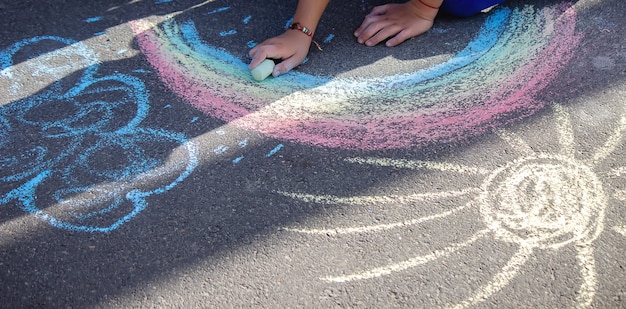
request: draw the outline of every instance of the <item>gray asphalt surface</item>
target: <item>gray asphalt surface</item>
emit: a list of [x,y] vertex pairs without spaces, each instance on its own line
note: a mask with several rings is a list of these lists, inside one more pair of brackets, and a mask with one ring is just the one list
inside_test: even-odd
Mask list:
[[305,63],[288,75],[254,83],[245,66],[249,47],[284,30],[297,1],[251,2],[231,0],[198,1],[1,1],[0,12],[0,308],[440,308],[626,308],[626,18],[626,2],[620,0],[546,1],[511,1],[487,13],[461,20],[441,15],[432,30],[395,48],[360,46],[351,35],[367,12],[382,1],[334,1],[326,12],[315,36],[324,51],[313,49]]

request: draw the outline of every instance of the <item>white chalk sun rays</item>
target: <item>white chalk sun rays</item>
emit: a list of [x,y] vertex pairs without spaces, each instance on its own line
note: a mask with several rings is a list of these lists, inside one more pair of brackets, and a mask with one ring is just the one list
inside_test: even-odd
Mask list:
[[[364,205],[392,203],[403,205],[419,201],[424,205],[437,200],[461,197],[466,197],[469,202],[435,214],[413,219],[376,225],[314,229],[284,228],[288,231],[313,235],[338,235],[388,231],[394,229],[423,224],[435,220],[446,220],[453,215],[469,209],[477,211],[485,227],[464,240],[413,258],[345,275],[320,278],[330,282],[344,282],[374,278],[420,266],[452,255],[486,237],[514,245],[517,250],[495,275],[485,284],[475,289],[470,296],[460,302],[448,304],[449,307],[463,308],[483,302],[509,284],[538,250],[557,250],[568,245],[575,249],[581,283],[576,294],[578,307],[587,307],[591,305],[598,285],[593,242],[605,229],[605,211],[610,200],[626,201],[624,190],[608,190],[611,179],[626,177],[626,169],[620,168],[606,172],[600,171],[601,164],[617,151],[626,132],[626,113],[621,116],[614,131],[591,155],[578,152],[570,116],[561,105],[552,105],[558,139],[555,152],[541,152],[535,150],[517,134],[503,130],[497,131],[498,136],[516,153],[516,159],[498,164],[498,168],[490,170],[474,166],[422,161],[397,160],[386,158],[349,158],[347,162],[373,166],[428,170],[482,178],[482,184],[461,189],[438,192],[429,192],[411,195],[343,197],[284,192],[280,193],[291,198],[307,202],[323,204]],[[614,226],[613,231],[626,236],[626,229],[622,226]]]

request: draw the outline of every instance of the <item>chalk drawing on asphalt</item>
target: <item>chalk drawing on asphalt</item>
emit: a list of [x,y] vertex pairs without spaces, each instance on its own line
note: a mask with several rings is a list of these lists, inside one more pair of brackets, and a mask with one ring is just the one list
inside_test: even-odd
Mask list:
[[[213,147],[213,155],[220,157],[231,155],[230,148],[245,150],[251,137],[242,137],[233,146],[188,140],[183,134],[156,128],[143,128],[140,123],[148,116],[150,108],[148,91],[140,78],[125,74],[99,76],[100,61],[97,54],[83,43],[55,36],[42,36],[22,40],[0,51],[0,84],[9,90],[0,100],[0,182],[3,188],[0,197],[0,204],[18,203],[21,209],[59,228],[91,232],[110,232],[132,219],[147,206],[146,198],[152,195],[165,193],[190,175],[199,163],[198,156],[203,147]],[[21,53],[23,49],[41,53],[29,55],[26,61],[15,62],[15,55]],[[62,79],[75,73],[83,73],[75,85],[66,85]],[[165,147],[170,153],[167,158],[155,156],[150,150]],[[281,150],[284,144],[279,143],[263,156],[269,158]],[[39,194],[38,189],[44,187],[49,188],[53,183],[56,187],[45,196]],[[241,163],[247,157],[240,153],[232,161],[233,165]],[[233,135],[222,129],[217,129],[217,135]],[[117,155],[109,161],[101,160],[110,153]],[[138,69],[132,72],[144,74],[150,71]],[[189,122],[196,123],[200,117],[193,117]],[[163,109],[173,108],[168,103]]]
[[[96,53],[85,45],[65,38],[50,36],[40,36],[17,42],[0,52],[0,88],[7,90],[6,97],[1,97],[0,105],[4,105],[41,90],[60,79],[73,73],[85,70],[91,74],[91,67],[97,65],[99,61]],[[26,47],[31,47],[35,45],[45,45],[46,51],[34,56],[27,61],[15,63],[14,56]]]
[[[409,204],[415,202],[427,205],[446,199],[462,196],[469,197],[468,203],[439,213],[410,220],[374,225],[346,227],[330,227],[322,229],[305,229],[286,227],[285,230],[310,235],[333,236],[374,232],[382,232],[424,224],[430,221],[445,220],[462,211],[475,211],[485,227],[465,240],[406,260],[346,275],[325,277],[320,279],[332,282],[345,282],[375,278],[403,271],[440,260],[471,247],[479,240],[487,237],[517,246],[517,251],[490,281],[476,289],[471,296],[448,307],[463,308],[482,303],[508,285],[519,273],[536,252],[543,250],[556,250],[568,247],[576,250],[581,283],[576,292],[578,307],[590,307],[598,288],[597,274],[594,255],[594,242],[605,229],[605,212],[610,200],[625,201],[623,191],[607,192],[614,177],[625,177],[623,168],[603,173],[597,168],[618,151],[626,133],[626,113],[621,116],[613,133],[591,155],[577,151],[574,132],[569,115],[561,105],[552,105],[559,139],[557,152],[539,152],[530,147],[521,137],[511,132],[501,130],[496,133],[519,157],[491,170],[469,165],[433,162],[359,157],[346,159],[351,163],[364,165],[433,171],[479,176],[484,180],[477,186],[448,191],[392,196],[364,196],[344,197],[286,192],[277,193],[302,201],[321,204],[370,205],[389,203]],[[626,236],[626,229],[622,226],[613,226],[611,230]]]
[[[133,76],[120,73],[102,76],[99,72],[98,54],[80,42],[53,36],[42,36],[19,41],[0,52],[0,84],[9,89],[0,106],[0,183],[4,189],[0,193],[0,205],[17,205],[24,211],[58,228],[89,232],[110,232],[133,218],[147,206],[147,197],[169,191],[193,172],[197,164],[197,145],[180,133],[157,128],[142,127],[141,123],[149,113],[149,94],[142,80]],[[30,52],[41,52],[18,62],[15,58],[26,46]],[[83,73],[74,84],[67,85],[63,78],[78,71]],[[44,83],[30,83],[33,77]]]
[[406,148],[444,142],[452,142],[481,134],[498,126],[522,119],[544,108],[545,102],[537,99],[537,94],[553,81],[575,53],[582,36],[576,29],[576,10],[567,3],[539,9],[529,6],[514,10],[503,6],[490,13],[475,38],[453,57],[432,67],[414,72],[373,78],[352,78],[316,76],[293,71],[285,75],[259,83],[252,81],[246,62],[204,40],[192,20],[181,20],[175,15],[157,23],[146,19],[131,22],[140,48],[165,85],[187,102],[208,115],[218,118],[242,129],[260,132],[268,137],[328,147],[373,150],[391,148]]

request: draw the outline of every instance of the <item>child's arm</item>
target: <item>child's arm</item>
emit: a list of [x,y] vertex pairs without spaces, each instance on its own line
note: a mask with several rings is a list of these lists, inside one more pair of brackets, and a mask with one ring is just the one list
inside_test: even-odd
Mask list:
[[389,4],[376,7],[366,17],[362,24],[354,33],[359,43],[369,46],[374,46],[386,39],[392,37],[386,43],[387,46],[395,46],[411,38],[419,35],[429,30],[432,26],[443,0],[409,0],[408,2],[400,4]]
[[[252,48],[248,54],[253,58],[249,66],[252,70],[266,58],[279,59],[283,60],[275,66],[272,75],[275,76],[286,73],[300,64],[306,58],[313,38],[300,30],[296,29],[288,29],[282,34],[276,37],[269,39]],[[293,18],[293,22],[305,27],[314,33],[317,27],[319,21],[325,9],[328,4],[329,0],[300,0]]]

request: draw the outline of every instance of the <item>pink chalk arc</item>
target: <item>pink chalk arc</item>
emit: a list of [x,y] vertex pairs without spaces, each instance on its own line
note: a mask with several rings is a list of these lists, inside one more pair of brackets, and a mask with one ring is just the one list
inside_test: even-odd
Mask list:
[[[245,63],[223,50],[211,46],[193,36],[194,29],[189,22],[178,23],[172,18],[157,26],[145,21],[136,21],[131,24],[136,33],[140,49],[165,84],[187,102],[207,114],[244,129],[259,131],[267,136],[325,147],[372,150],[406,148],[458,141],[481,134],[493,128],[523,119],[543,108],[545,103],[536,99],[537,94],[554,81],[573,55],[582,37],[576,30],[576,14],[574,9],[566,4],[538,10],[531,6],[513,10],[501,8],[488,18],[481,31],[468,47],[447,62],[428,69],[378,78],[328,78],[293,72],[284,76],[259,83],[253,81]],[[490,36],[495,38],[487,45]]]

